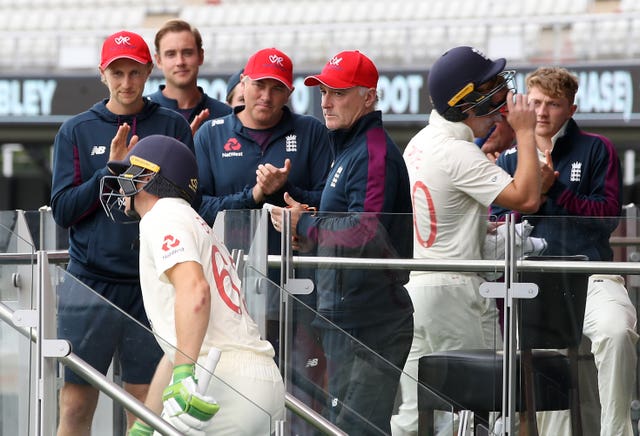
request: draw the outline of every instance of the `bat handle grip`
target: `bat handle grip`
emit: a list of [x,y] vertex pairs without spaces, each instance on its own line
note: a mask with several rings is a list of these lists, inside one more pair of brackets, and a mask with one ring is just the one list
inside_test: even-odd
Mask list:
[[204,368],[206,369],[203,371],[199,381],[197,390],[199,394],[204,395],[206,392],[215,369],[220,358],[221,353],[220,349],[213,347],[208,353]]

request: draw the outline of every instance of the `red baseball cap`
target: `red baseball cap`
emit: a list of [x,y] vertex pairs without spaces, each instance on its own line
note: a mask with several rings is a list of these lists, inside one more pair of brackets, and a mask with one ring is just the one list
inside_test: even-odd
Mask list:
[[313,75],[305,78],[304,83],[307,86],[316,86],[322,83],[329,88],[340,89],[345,89],[359,86],[363,86],[367,88],[376,88],[379,76],[377,69],[374,64],[367,56],[356,50],[357,51],[344,51],[339,53],[330,59],[326,64],[319,75]]
[[275,48],[267,48],[258,51],[250,57],[244,69],[243,75],[248,77],[253,80],[258,80],[270,78],[280,81],[290,90],[293,88],[293,68],[291,59],[281,51]]
[[141,36],[135,33],[123,30],[107,37],[102,46],[101,59],[100,67],[104,69],[108,67],[110,63],[117,59],[126,58],[145,64],[152,62],[150,51],[147,44]]

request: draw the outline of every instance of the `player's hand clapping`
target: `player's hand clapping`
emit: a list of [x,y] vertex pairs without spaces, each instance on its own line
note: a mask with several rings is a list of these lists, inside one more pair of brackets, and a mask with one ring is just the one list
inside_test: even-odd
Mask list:
[[111,142],[109,152],[109,161],[118,161],[124,159],[129,151],[138,141],[139,137],[136,135],[132,136],[129,144],[126,143],[127,137],[131,129],[131,127],[126,123],[124,123],[118,127],[118,130]]

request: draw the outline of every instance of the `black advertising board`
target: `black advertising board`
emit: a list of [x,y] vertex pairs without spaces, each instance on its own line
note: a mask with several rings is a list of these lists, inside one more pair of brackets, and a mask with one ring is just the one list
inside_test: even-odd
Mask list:
[[[97,74],[73,75],[59,75],[24,77],[0,76],[0,124],[47,123],[58,123],[70,116],[85,110],[98,100],[107,97],[107,89],[100,81]],[[640,125],[640,65],[622,65],[618,66],[568,67],[579,76],[580,87],[577,99],[578,110],[576,117],[583,126],[632,127]],[[385,122],[391,125],[416,124],[426,124],[431,107],[428,97],[427,86],[428,71],[412,70],[397,71],[381,71],[378,89],[379,95],[378,109],[383,112]],[[307,88],[302,82],[306,74],[296,75],[294,82],[295,88],[289,104],[295,112],[314,115],[321,119],[320,94],[317,87]],[[208,94],[215,98],[224,99],[227,75],[202,75],[199,83]],[[163,79],[155,74],[147,84],[146,94],[154,91]],[[519,90],[523,90],[524,76],[530,69],[519,69],[516,78]]]

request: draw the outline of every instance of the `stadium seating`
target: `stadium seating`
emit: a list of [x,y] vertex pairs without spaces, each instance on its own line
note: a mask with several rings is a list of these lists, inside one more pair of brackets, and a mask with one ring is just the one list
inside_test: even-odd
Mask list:
[[621,0],[620,5],[620,11],[623,12],[640,12],[640,3],[636,0]]
[[[205,68],[233,71],[243,63],[251,52],[266,46],[277,46],[295,58],[298,65],[315,66],[323,63],[330,54],[343,49],[357,48],[371,55],[381,65],[420,67],[431,62],[449,47],[463,44],[472,45],[487,51],[490,56],[504,55],[517,62],[584,60],[633,57],[639,54],[640,1],[634,0],[509,0],[486,0],[479,2],[475,0],[263,0],[141,0],[133,6],[126,0],[113,0],[107,3],[103,0],[0,0],[0,29],[4,59],[0,60],[0,66],[51,70],[70,67],[60,62],[68,40],[86,38],[89,43],[98,45],[105,35],[123,28],[139,31],[150,43],[159,24],[169,17],[181,17],[201,29],[207,52]],[[85,65],[78,61],[77,68],[95,68],[95,62]],[[611,5],[604,11],[594,5]]]

